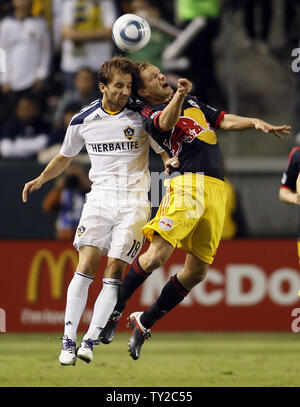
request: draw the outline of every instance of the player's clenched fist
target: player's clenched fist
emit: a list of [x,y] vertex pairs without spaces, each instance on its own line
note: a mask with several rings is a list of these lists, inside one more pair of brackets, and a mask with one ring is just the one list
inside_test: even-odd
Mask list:
[[181,96],[185,97],[191,90],[192,88],[192,83],[186,79],[184,78],[182,78],[178,80],[178,84],[177,91],[180,95]]
[[180,164],[179,160],[177,156],[173,156],[175,157],[171,157],[170,159],[166,161],[165,166],[165,173],[169,175],[173,167],[174,168],[178,168]]
[[39,178],[37,178],[25,184],[24,188],[23,189],[22,198],[24,203],[27,202],[28,195],[33,192],[41,188],[42,184],[42,183]]

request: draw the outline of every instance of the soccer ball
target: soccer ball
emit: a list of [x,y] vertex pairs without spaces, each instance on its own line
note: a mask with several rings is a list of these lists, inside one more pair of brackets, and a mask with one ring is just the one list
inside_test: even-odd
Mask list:
[[137,15],[133,14],[124,14],[116,20],[113,26],[112,31],[112,37],[114,42],[119,49],[125,52],[133,52],[137,51],[141,49],[147,45],[150,39],[151,35],[151,29],[149,23],[143,18]]

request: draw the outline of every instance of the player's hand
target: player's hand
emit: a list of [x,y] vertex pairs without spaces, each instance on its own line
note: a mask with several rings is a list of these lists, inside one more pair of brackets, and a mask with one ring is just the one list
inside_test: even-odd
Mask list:
[[22,198],[24,203],[26,203],[28,198],[28,195],[33,192],[39,189],[40,189],[43,184],[40,179],[41,178],[37,178],[25,184],[24,189],[23,187]]
[[192,87],[192,83],[186,79],[184,78],[180,78],[178,81],[177,92],[181,97],[185,97],[191,91]]
[[253,119],[253,124],[254,122],[255,129],[260,130],[266,133],[272,133],[277,137],[281,139],[284,137],[281,133],[286,134],[290,134],[291,126],[285,125],[279,126],[275,126],[265,122],[259,119]]
[[294,202],[293,203],[297,205],[300,205],[300,195],[297,193],[295,193],[294,196]]
[[180,164],[177,156],[175,156],[169,159],[165,162],[165,172],[168,176],[170,173],[172,168],[178,168]]

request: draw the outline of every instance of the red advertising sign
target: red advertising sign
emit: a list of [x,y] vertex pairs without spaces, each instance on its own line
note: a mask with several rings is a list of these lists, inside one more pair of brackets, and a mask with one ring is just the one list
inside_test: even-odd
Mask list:
[[[295,319],[300,312],[300,298],[298,294],[300,283],[296,245],[294,240],[250,240],[225,241],[221,243],[215,260],[205,280],[193,289],[183,302],[155,325],[155,330],[168,331],[292,331],[292,322],[296,328]],[[67,287],[76,268],[78,256],[70,243],[47,241],[1,241],[0,305],[1,317],[0,330],[9,332],[28,331],[62,331]],[[169,277],[180,270],[183,266],[186,254],[180,250],[176,250],[172,257],[164,267],[155,271],[129,301],[125,314],[120,323],[120,330],[125,330],[126,318],[129,313],[146,309],[154,302]],[[90,287],[89,298],[80,326],[80,331],[85,331],[91,319],[94,303],[102,286],[102,274],[106,264],[104,257],[98,274]]]

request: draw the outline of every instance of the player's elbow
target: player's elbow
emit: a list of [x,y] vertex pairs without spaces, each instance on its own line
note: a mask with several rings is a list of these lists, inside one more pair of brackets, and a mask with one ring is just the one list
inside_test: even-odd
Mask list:
[[167,118],[161,117],[161,114],[158,119],[158,126],[160,129],[161,130],[165,132],[168,131],[172,130],[175,125],[176,125],[176,121],[173,121]]
[[283,202],[289,202],[287,198],[287,194],[289,190],[284,188],[280,188],[279,191],[279,200]]
[[282,189],[280,187],[279,192],[279,200],[282,201],[284,200],[283,197]]
[[160,130],[164,131],[165,132],[172,130],[176,123],[175,124],[171,124],[166,121],[167,122],[163,122],[161,123],[160,121],[159,126]]
[[226,131],[235,130],[235,122],[236,121],[232,120],[231,115],[225,114],[219,124],[219,129],[226,130]]

